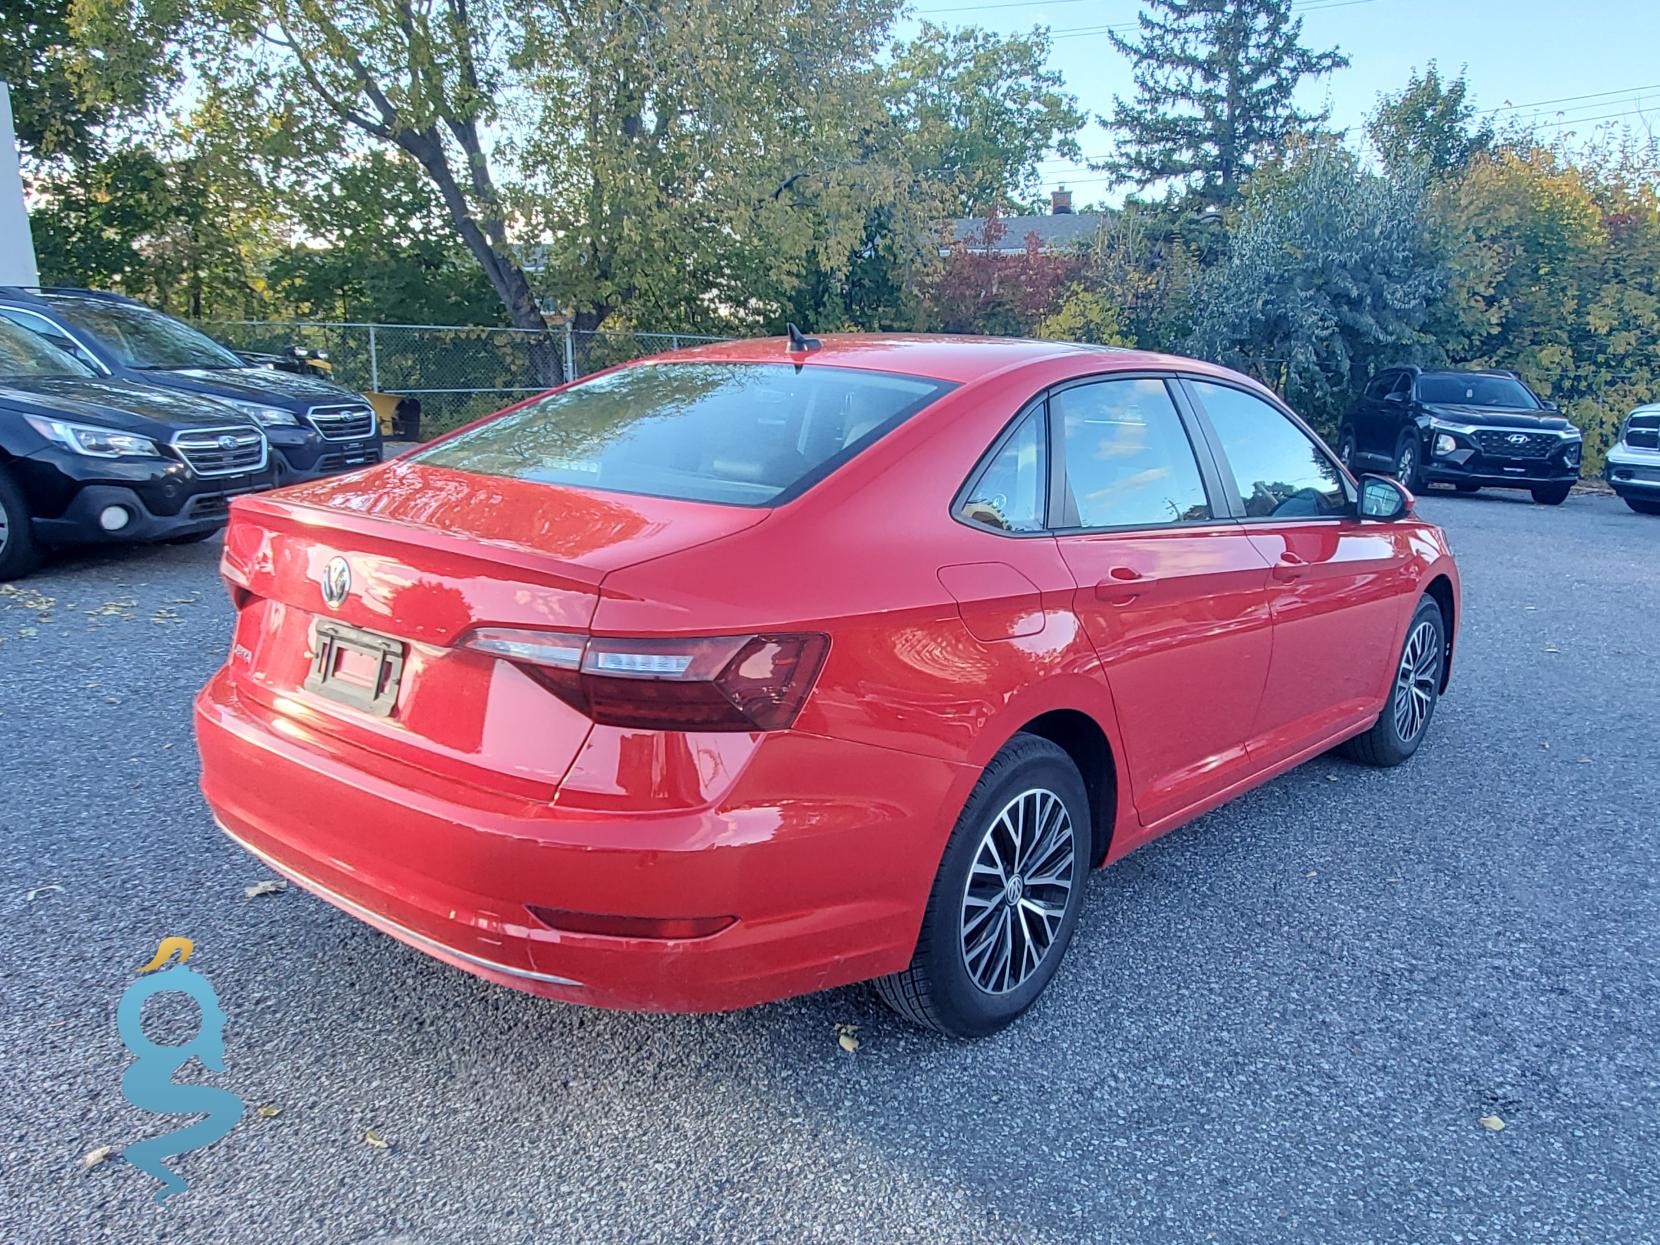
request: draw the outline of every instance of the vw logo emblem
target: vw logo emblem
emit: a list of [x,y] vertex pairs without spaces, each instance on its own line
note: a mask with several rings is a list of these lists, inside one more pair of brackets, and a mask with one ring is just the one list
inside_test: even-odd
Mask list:
[[232,450],[236,449],[239,443],[236,437],[229,434],[218,436],[217,445],[224,450]]
[[1510,434],[1507,441],[1513,445],[1525,445],[1529,439],[1527,434]]
[[325,567],[320,578],[321,593],[324,601],[330,608],[338,609],[348,595],[351,584],[351,573],[350,566],[344,558],[338,556],[331,559]]

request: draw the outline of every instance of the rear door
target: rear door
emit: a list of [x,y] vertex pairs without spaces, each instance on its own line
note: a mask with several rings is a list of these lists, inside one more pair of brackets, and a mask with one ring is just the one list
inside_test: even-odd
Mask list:
[[1091,379],[1052,391],[1050,408],[1059,497],[1058,546],[1078,586],[1075,609],[1099,655],[1115,702],[1139,818],[1148,827],[1223,790],[1249,766],[1244,744],[1267,676],[1270,653],[1267,563],[1223,506],[1214,465],[1181,410],[1165,376]]
[[1273,764],[1379,712],[1416,585],[1410,566],[1410,537],[1402,528],[1359,520],[1352,485],[1324,445],[1289,413],[1248,389],[1209,379],[1187,378],[1183,383],[1218,452],[1221,481],[1230,505],[1242,516],[1241,530],[1271,568],[1273,651],[1264,692],[1250,732],[1250,749],[1258,764]]

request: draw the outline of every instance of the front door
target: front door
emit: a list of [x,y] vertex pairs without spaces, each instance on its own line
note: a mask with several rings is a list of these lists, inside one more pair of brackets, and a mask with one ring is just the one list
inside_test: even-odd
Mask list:
[[1264,690],[1250,733],[1249,749],[1258,766],[1275,764],[1377,715],[1384,701],[1413,597],[1407,533],[1385,524],[1363,522],[1357,517],[1352,486],[1327,450],[1289,415],[1252,392],[1223,383],[1190,379],[1185,382],[1221,453],[1221,480],[1243,511],[1242,531],[1270,567],[1274,649]]
[[1057,389],[1050,397],[1060,511],[1057,543],[1078,587],[1074,608],[1099,656],[1116,708],[1139,821],[1147,828],[1222,791],[1251,767],[1245,744],[1267,674],[1270,654],[1268,567],[1243,529],[1219,508],[1214,464],[1192,436],[1167,386],[1176,382],[1157,377],[1092,380]]

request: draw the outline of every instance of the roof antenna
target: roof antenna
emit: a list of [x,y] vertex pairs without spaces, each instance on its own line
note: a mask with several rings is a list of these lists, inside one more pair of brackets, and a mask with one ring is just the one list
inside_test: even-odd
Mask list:
[[793,323],[788,323],[787,330],[789,339],[788,352],[793,353],[802,353],[822,348],[822,342],[816,338],[804,336],[798,326]]

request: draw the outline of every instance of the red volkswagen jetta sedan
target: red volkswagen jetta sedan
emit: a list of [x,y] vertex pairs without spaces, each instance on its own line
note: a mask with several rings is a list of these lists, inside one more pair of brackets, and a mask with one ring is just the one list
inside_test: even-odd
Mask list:
[[571,1002],[644,1010],[720,1010],[867,979],[906,1017],[955,1035],[989,1033],[1027,1009],[1053,976],[1073,933],[1088,871],[1337,744],[1364,763],[1395,765],[1415,752],[1446,684],[1459,606],[1458,576],[1440,530],[1411,516],[1411,496],[1382,476],[1356,480],[1276,396],[1242,376],[1182,358],[1047,342],[853,336],[719,345],[642,360],[539,397],[374,469],[235,502],[222,561],[238,613],[232,652],[196,705],[205,795],[228,834],[301,886],[433,956],[491,980]]

